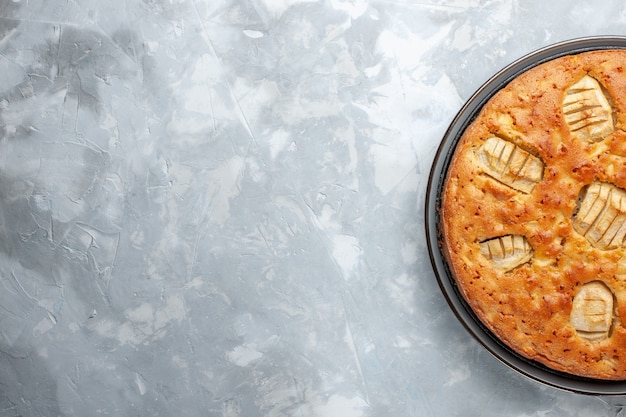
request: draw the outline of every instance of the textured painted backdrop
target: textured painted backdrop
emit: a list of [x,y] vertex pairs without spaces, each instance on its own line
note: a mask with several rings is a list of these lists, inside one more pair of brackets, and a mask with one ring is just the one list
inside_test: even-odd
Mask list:
[[599,416],[613,411],[605,400],[558,391],[523,378],[495,360],[467,334],[448,308],[435,282],[425,246],[423,202],[430,164],[443,133],[463,102],[498,69],[536,48],[569,38],[598,34],[626,34],[626,7],[623,2],[539,1],[246,0],[236,1],[186,0],[2,0],[0,4],[0,416],[318,416],[341,417],[394,416]]

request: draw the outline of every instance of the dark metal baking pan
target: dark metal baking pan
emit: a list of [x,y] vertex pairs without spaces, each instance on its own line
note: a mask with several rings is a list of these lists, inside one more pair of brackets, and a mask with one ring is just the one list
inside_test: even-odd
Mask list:
[[580,38],[551,45],[535,51],[515,61],[498,72],[475,92],[459,111],[446,132],[435,156],[431,170],[427,188],[425,214],[427,244],[432,265],[441,290],[449,305],[459,320],[475,339],[500,361],[521,374],[534,380],[553,387],[578,393],[615,396],[626,395],[626,381],[608,381],[582,378],[552,370],[543,365],[520,356],[505,345],[482,324],[461,295],[441,250],[441,238],[439,218],[440,196],[445,181],[447,169],[458,142],[464,131],[492,96],[519,75],[538,65],[562,56],[603,49],[626,49],[626,37],[605,36]]

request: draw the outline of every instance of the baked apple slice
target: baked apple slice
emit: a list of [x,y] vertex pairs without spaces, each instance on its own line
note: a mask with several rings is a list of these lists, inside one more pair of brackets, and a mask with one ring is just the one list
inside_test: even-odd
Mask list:
[[611,134],[614,130],[613,117],[613,109],[608,98],[605,94],[598,81],[588,75],[586,75],[574,84],[566,91],[562,106],[565,120],[569,127],[571,134],[578,139],[590,142],[596,142]]
[[509,141],[495,136],[485,140],[478,150],[478,159],[485,173],[500,182],[514,189],[527,194],[531,192],[537,183],[542,180],[544,166],[542,161],[537,157]]

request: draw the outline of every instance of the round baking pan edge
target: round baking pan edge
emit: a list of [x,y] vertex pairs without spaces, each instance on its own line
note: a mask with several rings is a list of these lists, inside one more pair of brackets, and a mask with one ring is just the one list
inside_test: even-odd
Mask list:
[[573,39],[544,47],[521,57],[495,74],[473,94],[456,115],[445,134],[434,158],[428,182],[425,206],[425,220],[427,244],[432,265],[440,288],[447,302],[459,320],[475,339],[500,361],[524,376],[552,387],[583,394],[615,396],[626,395],[626,381],[608,381],[582,378],[555,371],[539,363],[527,359],[516,353],[505,345],[483,325],[460,294],[441,250],[442,244],[439,223],[440,196],[449,163],[459,140],[464,131],[491,97],[520,74],[538,65],[562,56],[603,49],[626,49],[626,37],[614,36],[600,36]]

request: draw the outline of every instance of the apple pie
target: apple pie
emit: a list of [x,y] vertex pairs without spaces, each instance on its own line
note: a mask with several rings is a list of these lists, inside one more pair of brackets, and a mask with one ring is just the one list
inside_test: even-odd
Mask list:
[[444,255],[463,298],[481,322],[500,340],[519,355],[557,371],[582,377],[607,380],[626,380],[626,51],[614,49],[592,51],[558,58],[528,69],[500,90],[486,103],[460,138],[450,162],[441,196],[440,219]]

